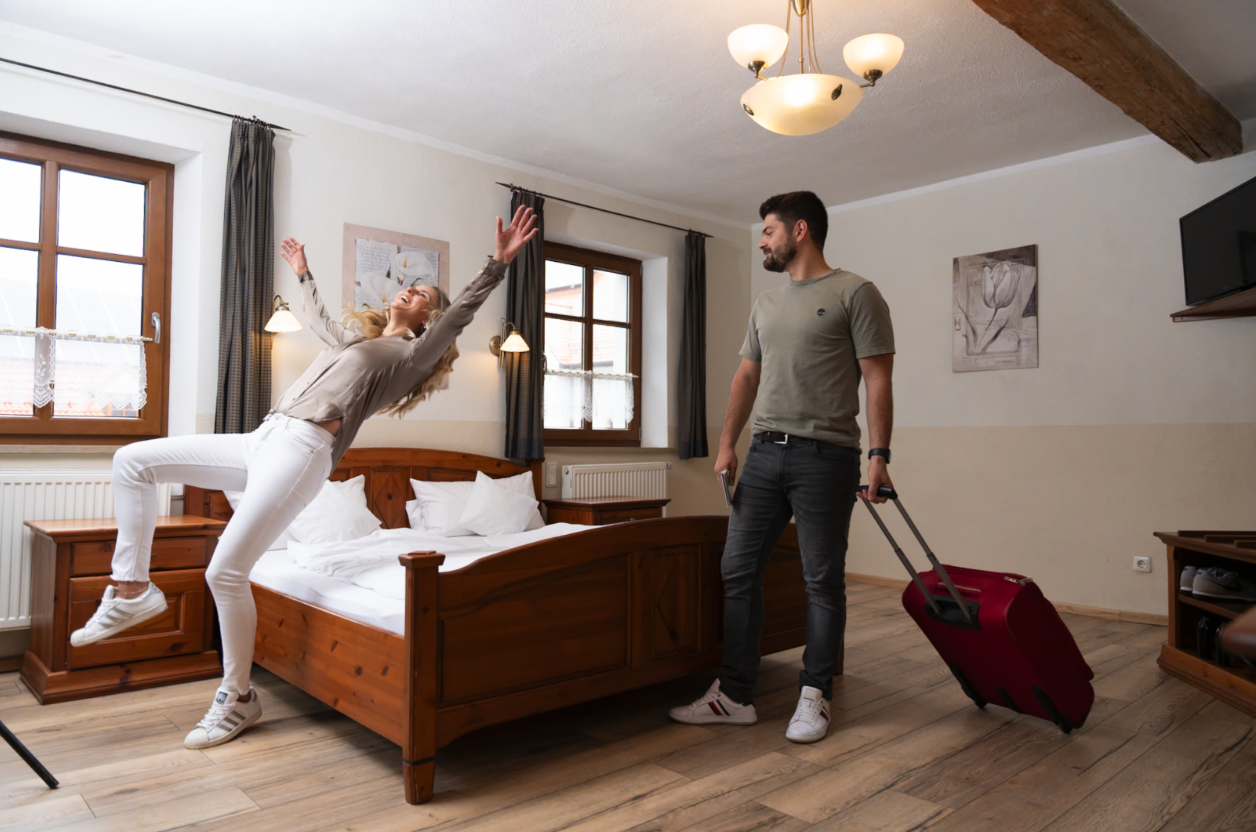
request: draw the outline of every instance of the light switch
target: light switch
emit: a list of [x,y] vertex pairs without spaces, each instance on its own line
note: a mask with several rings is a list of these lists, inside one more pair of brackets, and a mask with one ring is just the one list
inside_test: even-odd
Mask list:
[[547,462],[545,466],[545,487],[554,488],[558,486],[558,463],[554,462]]

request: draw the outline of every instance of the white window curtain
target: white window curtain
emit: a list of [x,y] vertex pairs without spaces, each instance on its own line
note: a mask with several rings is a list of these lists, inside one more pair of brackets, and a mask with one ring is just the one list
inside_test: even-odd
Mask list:
[[145,337],[63,332],[43,328],[27,329],[0,327],[0,335],[17,336],[13,343],[21,357],[33,354],[33,376],[25,376],[32,366],[25,361],[3,362],[5,370],[0,389],[6,400],[19,401],[25,397],[23,390],[31,390],[31,403],[39,408],[55,401],[59,415],[86,415],[106,408],[141,410],[146,404],[146,370],[143,343],[152,339]]
[[560,370],[545,372],[544,421],[546,426],[552,428],[580,428],[582,420],[591,422],[594,429],[626,429],[633,417],[635,403],[634,384],[636,375]]

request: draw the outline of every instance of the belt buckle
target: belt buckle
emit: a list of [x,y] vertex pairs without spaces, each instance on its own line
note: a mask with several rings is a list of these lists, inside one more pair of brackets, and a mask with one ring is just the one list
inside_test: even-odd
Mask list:
[[783,445],[787,445],[789,438],[790,434],[783,434],[784,437],[783,440],[774,442],[774,444]]

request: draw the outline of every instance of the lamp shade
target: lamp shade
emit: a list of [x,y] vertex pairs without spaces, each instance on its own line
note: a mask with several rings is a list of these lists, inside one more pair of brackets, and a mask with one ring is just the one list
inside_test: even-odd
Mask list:
[[302,325],[285,305],[273,313],[271,317],[265,325],[264,329],[269,332],[276,333],[283,333],[297,331],[302,329]]
[[848,66],[858,77],[867,78],[870,71],[877,71],[882,75],[887,74],[900,62],[904,49],[904,42],[895,35],[879,33],[861,36],[849,41],[843,49],[843,56]]
[[525,352],[530,351],[530,347],[517,331],[513,331],[500,346],[501,352]]
[[764,67],[769,66],[780,60],[788,45],[788,35],[785,30],[771,24],[752,24],[735,29],[728,37],[729,50],[738,64],[744,67],[750,67],[757,62],[761,62]]
[[862,91],[857,82],[837,76],[822,74],[794,74],[767,79],[750,88],[741,98],[743,108],[757,124],[777,134],[796,136],[813,134],[832,127],[849,115],[862,99]]

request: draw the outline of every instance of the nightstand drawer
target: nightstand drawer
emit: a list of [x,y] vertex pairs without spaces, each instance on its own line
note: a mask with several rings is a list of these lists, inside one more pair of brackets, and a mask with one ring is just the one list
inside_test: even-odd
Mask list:
[[[209,559],[208,550],[214,538],[198,537],[157,539],[153,541],[150,571],[163,571],[206,567]],[[111,573],[111,562],[116,542],[110,540],[76,543],[72,547],[72,576],[107,575]]]
[[[110,638],[83,648],[72,647],[66,642],[67,668],[72,669],[197,653],[209,649],[210,634],[206,630],[205,606],[209,600],[202,569],[153,573],[150,579],[165,593],[168,609],[164,614]],[[97,608],[106,588],[110,585],[109,577],[86,577],[70,579],[69,608],[69,633],[82,627]]]
[[637,509],[603,510],[596,513],[598,525],[632,521],[636,520],[655,519],[662,517],[662,507],[644,507]]

